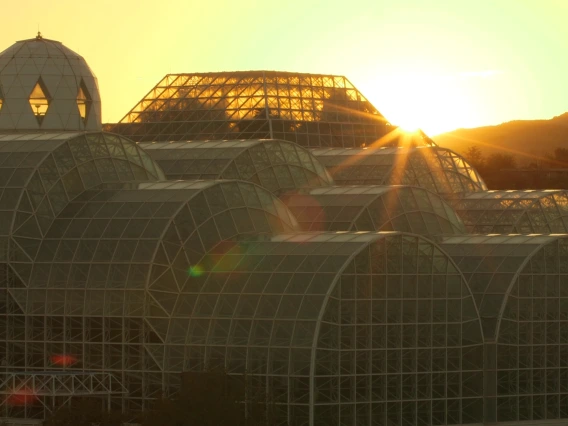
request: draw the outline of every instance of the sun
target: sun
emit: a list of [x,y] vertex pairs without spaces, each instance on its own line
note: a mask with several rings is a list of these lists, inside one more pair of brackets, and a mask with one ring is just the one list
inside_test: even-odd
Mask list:
[[[388,117],[389,122],[396,126],[402,131],[410,134],[415,133],[421,130],[430,131],[436,126],[435,114],[425,109],[423,104],[417,99],[413,99],[408,96],[397,96],[389,101],[386,110],[386,117]],[[436,109],[433,104],[431,109]]]
[[399,129],[405,133],[412,134],[417,132],[422,129],[421,128],[418,123],[411,120],[403,120],[403,122],[401,123],[394,123]]
[[432,136],[461,127],[467,127],[465,123],[472,122],[477,118],[476,98],[472,94],[472,83],[466,79],[462,80],[449,74],[429,72],[416,72],[408,73],[402,72],[394,75],[383,76],[382,80],[370,79],[359,85],[362,92],[368,94],[369,101],[386,117],[389,122],[403,130],[410,133],[421,130]]
[[[428,132],[436,129],[439,120],[432,111],[425,111],[422,105],[417,100],[404,96],[397,96],[388,100],[388,105],[385,100],[385,107],[382,111],[388,119],[389,122],[396,126],[402,131],[409,133],[415,133],[421,130]],[[432,106],[433,110],[436,107]]]

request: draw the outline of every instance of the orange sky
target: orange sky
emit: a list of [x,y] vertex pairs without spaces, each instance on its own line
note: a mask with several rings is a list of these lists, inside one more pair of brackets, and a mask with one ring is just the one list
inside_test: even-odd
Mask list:
[[74,0],[26,0],[26,3],[10,2],[2,5],[3,24],[0,28],[0,51],[15,41],[33,37],[38,25],[46,38],[58,40],[85,57],[98,78],[103,102],[103,121],[118,121],[167,73],[262,69],[337,74],[346,75],[391,122],[408,127],[421,127],[430,135],[460,127],[473,127],[517,119],[548,118],[568,111],[568,60],[566,56],[568,5],[567,0],[352,0],[348,2],[331,0],[289,0],[282,2],[251,0],[210,0],[206,2],[194,0],[98,0],[94,2],[78,2]]

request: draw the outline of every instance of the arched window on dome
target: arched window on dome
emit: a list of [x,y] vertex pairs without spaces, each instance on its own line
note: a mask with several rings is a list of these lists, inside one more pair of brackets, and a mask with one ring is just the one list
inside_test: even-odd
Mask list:
[[38,80],[31,93],[29,99],[30,104],[35,115],[40,125],[49,107],[51,99],[48,92],[46,87],[41,77]]
[[2,109],[4,97],[2,89],[2,85],[0,83],[0,110]]
[[82,78],[78,91],[77,98],[77,102],[79,113],[85,124],[86,124],[92,102],[92,98]]

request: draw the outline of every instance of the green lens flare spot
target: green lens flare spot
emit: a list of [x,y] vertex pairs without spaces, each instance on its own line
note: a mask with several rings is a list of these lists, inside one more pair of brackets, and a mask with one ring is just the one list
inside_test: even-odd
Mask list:
[[200,265],[197,265],[189,267],[188,272],[189,276],[194,277],[198,277],[202,275],[204,271],[202,266]]

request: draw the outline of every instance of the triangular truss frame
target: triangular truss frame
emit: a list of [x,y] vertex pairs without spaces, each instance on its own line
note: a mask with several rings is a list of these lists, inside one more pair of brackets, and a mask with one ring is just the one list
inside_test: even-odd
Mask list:
[[266,71],[188,74],[169,74],[159,83],[117,124],[108,126],[109,130],[126,135],[137,141],[149,141],[249,139],[284,139],[306,146],[326,146],[359,147],[373,144],[395,129],[373,105],[343,76],[308,74]]

